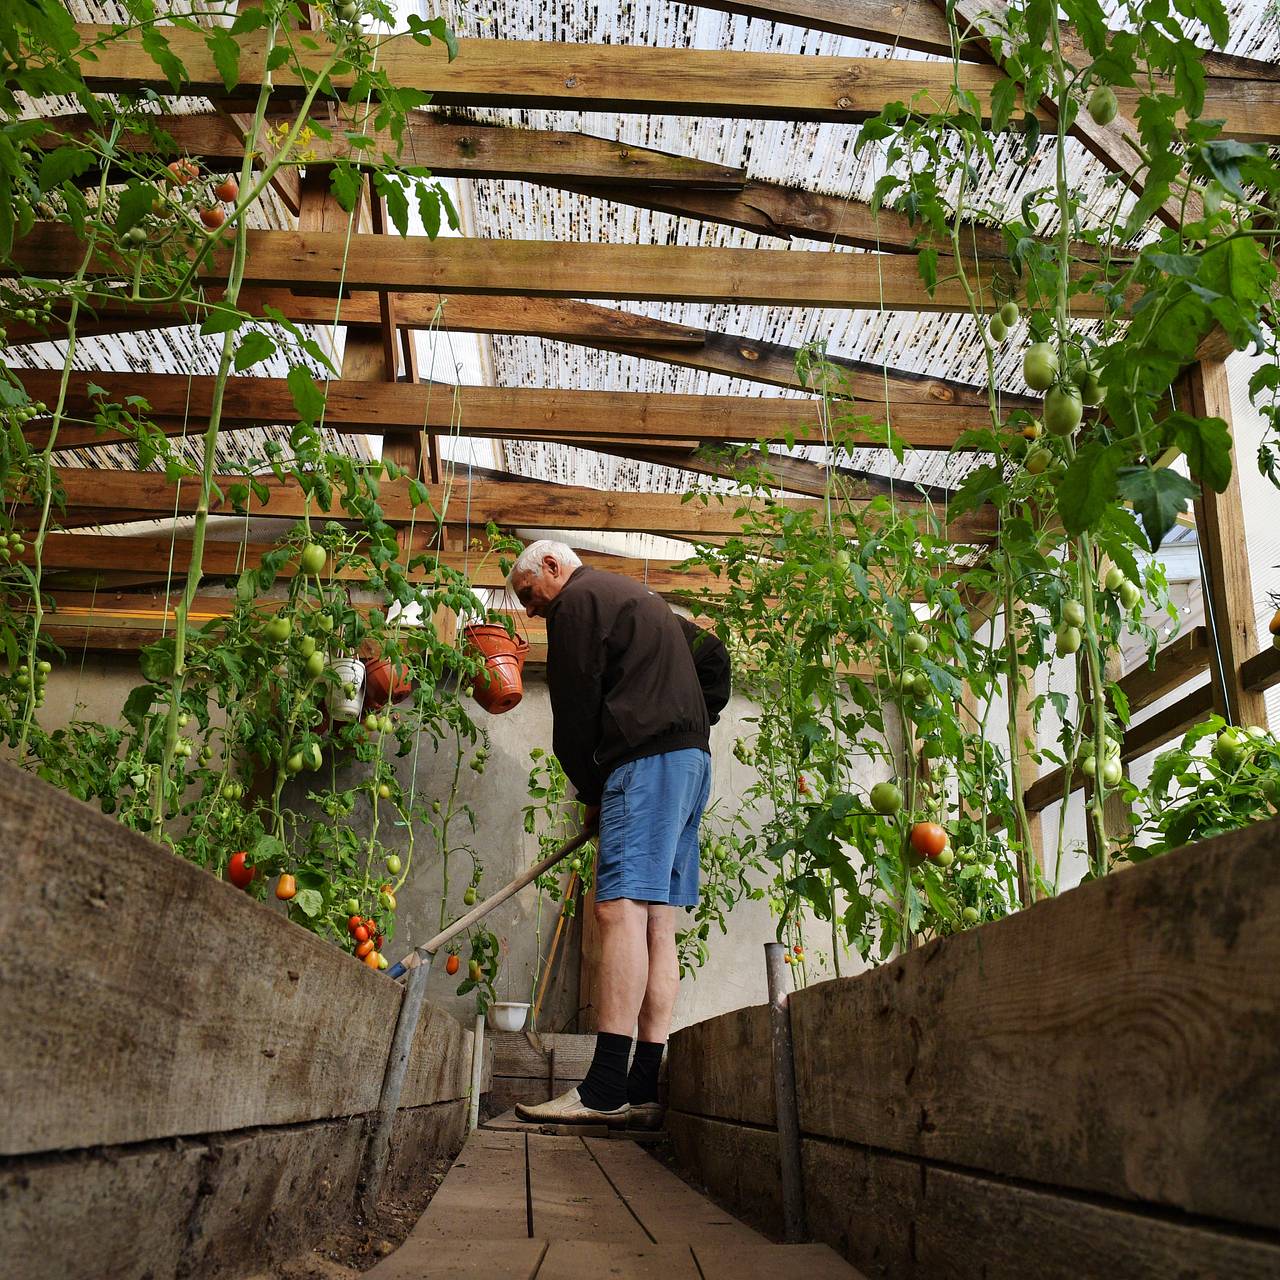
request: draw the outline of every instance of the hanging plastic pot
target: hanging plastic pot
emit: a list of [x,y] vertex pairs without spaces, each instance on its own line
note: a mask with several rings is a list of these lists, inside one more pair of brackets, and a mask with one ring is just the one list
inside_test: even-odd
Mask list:
[[485,659],[485,668],[473,681],[472,692],[480,706],[494,715],[505,713],[520,703],[523,693],[522,670],[529,646],[522,637],[510,635],[503,627],[493,624],[473,624],[462,628],[466,646]]
[[404,666],[394,664],[387,659],[379,657],[365,662],[365,704],[367,708],[381,708],[389,702],[396,703],[401,702],[411,694],[413,689],[412,681],[408,679],[408,669]]
[[335,679],[326,696],[326,707],[333,722],[352,722],[359,718],[363,704],[365,679],[365,664],[357,658],[339,658],[330,661],[329,668]]

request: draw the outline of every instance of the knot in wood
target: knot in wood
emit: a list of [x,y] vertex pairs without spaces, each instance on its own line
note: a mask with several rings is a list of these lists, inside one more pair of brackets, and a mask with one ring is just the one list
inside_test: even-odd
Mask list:
[[578,82],[576,76],[570,76],[565,79],[565,87],[571,89],[576,87]]
[[843,110],[850,110],[853,104],[851,99],[845,95],[837,99],[835,104],[838,109]]
[[739,349],[739,354],[743,359],[754,362],[759,360],[759,353],[753,349],[742,345]]

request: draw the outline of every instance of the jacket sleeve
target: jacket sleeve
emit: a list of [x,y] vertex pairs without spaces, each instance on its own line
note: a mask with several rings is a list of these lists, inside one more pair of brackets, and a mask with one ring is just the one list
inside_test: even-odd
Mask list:
[[695,670],[702,690],[710,723],[717,724],[720,713],[728,702],[731,691],[731,667],[727,649],[717,636],[681,616],[679,620],[694,659]]
[[588,592],[578,591],[565,596],[552,621],[554,641],[549,644],[547,677],[553,712],[553,750],[582,804],[599,805],[605,780],[595,758],[600,741],[605,647],[595,616],[595,603]]

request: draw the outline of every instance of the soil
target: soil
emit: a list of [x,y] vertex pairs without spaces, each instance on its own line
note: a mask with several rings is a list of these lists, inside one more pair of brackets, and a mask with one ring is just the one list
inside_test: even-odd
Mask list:
[[395,1251],[405,1240],[427,1207],[452,1164],[452,1158],[441,1158],[430,1166],[421,1185],[400,1195],[385,1196],[380,1203],[376,1219],[371,1224],[353,1220],[324,1238],[306,1253],[283,1261],[270,1270],[255,1274],[250,1280],[353,1280]]

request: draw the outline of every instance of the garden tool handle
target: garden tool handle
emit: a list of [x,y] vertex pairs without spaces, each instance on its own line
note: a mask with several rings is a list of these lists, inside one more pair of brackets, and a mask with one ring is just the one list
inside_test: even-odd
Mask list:
[[480,903],[425,943],[417,947],[399,962],[388,969],[386,976],[396,979],[425,960],[429,963],[436,952],[454,937],[462,933],[496,907],[592,839],[595,834],[594,829],[588,828],[581,831],[555,851],[532,865],[501,889]]

